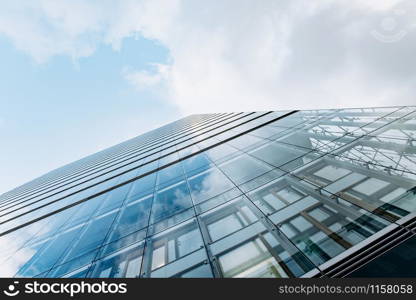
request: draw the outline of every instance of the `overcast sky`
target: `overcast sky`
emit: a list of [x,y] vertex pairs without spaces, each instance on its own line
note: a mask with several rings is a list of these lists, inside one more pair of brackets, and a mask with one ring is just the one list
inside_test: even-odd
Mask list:
[[323,0],[201,1],[77,0],[1,0],[0,6],[0,194],[50,170],[169,122],[191,113],[399,105],[415,104],[416,86],[416,1],[384,0]]

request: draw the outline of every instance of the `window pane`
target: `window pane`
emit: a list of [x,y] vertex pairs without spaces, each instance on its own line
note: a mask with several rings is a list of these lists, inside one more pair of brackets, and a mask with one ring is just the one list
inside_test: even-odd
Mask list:
[[235,158],[231,159],[231,160],[224,163],[219,166],[231,179],[234,183],[239,184],[245,182],[263,174],[272,169],[273,168],[245,154]]
[[277,167],[281,166],[297,158],[302,156],[308,152],[307,150],[301,150],[297,148],[285,146],[275,142],[266,145],[258,149],[251,152],[250,154],[257,158],[267,162]]
[[93,267],[93,271],[90,277],[107,278],[130,278],[139,276],[142,262],[143,244],[141,243],[129,247],[111,255],[104,258],[98,261]]
[[173,165],[163,169],[158,172],[158,184],[168,183],[172,184],[183,179],[183,169],[181,163],[177,163]]
[[148,197],[125,207],[122,211],[114,227],[111,237],[110,241],[113,241],[143,228],[147,226],[148,221],[150,212],[150,208],[152,200],[152,197]]
[[187,208],[192,206],[191,200],[187,186],[185,182],[182,182],[175,185],[162,190],[158,191],[155,198],[152,211],[152,223],[168,217],[181,211]]
[[222,173],[218,169],[214,168],[216,169],[211,169],[190,178],[188,180],[192,198],[195,203],[199,203],[222,193],[234,187],[230,180]]
[[[183,257],[186,257],[195,251],[200,250],[203,245],[202,238],[198,227],[194,219],[157,234],[152,237],[148,246],[149,251],[151,251],[151,268],[146,273],[153,273],[153,271],[158,270],[155,274],[166,274],[162,271],[159,270],[166,267],[163,266],[169,265],[170,274],[180,273],[183,270],[170,270],[176,266],[180,266],[186,268],[186,264],[184,265],[178,262],[182,260]],[[188,268],[193,266],[187,266]]]

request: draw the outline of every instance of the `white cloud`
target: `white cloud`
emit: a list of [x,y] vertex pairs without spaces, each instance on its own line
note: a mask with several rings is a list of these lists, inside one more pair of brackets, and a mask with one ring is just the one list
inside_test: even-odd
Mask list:
[[[124,70],[121,75],[139,88],[163,90],[162,95],[177,105],[184,113],[243,110],[267,110],[278,109],[412,104],[416,89],[415,62],[413,50],[416,45],[414,21],[416,12],[414,1],[398,0],[370,0],[310,1],[306,0],[266,1],[129,1],[64,1],[26,1],[28,2],[3,1],[0,10],[0,32],[8,36],[19,49],[32,55],[36,61],[42,62],[54,55],[68,55],[74,58],[91,55],[100,43],[111,44],[115,49],[119,48],[123,38],[139,34],[159,42],[169,49],[171,58],[169,65],[155,65],[154,72],[139,70]],[[404,30],[406,34],[402,39],[394,43],[385,43],[375,38],[370,32],[376,31],[385,36],[394,35]]]
[[169,79],[168,78],[170,71],[170,67],[167,65],[154,63],[150,65],[152,65],[154,69],[153,72],[146,70],[141,70],[137,71],[126,68],[122,71],[122,73],[127,81],[128,81],[139,89],[154,88],[157,86],[159,86]]

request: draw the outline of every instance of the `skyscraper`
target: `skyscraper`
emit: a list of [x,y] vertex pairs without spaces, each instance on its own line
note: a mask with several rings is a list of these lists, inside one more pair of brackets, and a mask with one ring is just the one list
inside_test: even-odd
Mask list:
[[416,241],[415,233],[416,191],[416,107],[377,108],[209,114],[190,116],[64,166],[0,196],[0,254],[2,276],[14,277],[246,277],[397,276],[416,275],[414,265]]

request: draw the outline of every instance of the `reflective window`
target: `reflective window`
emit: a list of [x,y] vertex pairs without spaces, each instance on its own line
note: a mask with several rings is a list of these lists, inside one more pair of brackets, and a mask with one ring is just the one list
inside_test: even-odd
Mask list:
[[281,166],[297,158],[302,156],[308,152],[307,150],[301,150],[298,148],[292,148],[273,142],[275,143],[270,143],[264,146],[249,153],[257,158],[262,160],[277,167]]
[[[157,274],[164,271],[154,272],[163,267],[168,268],[168,265],[175,262],[176,265],[181,265],[188,259],[185,257],[198,250],[203,250],[203,243],[201,235],[195,220],[191,220],[161,233],[156,235],[151,238],[151,242],[146,250],[149,251],[150,259],[151,262],[149,266],[153,277],[158,277]],[[176,270],[170,277],[177,273],[178,273],[182,270]],[[197,258],[189,257],[193,260]],[[197,257],[201,255],[198,254]]]
[[332,166],[331,164],[320,169],[314,173],[314,175],[327,180],[331,182],[333,182],[350,173],[352,172],[348,170],[338,167]]
[[[416,160],[415,151],[416,107],[379,108],[266,112],[193,115],[58,169],[0,196],[0,276],[7,277],[172,277],[293,277],[334,274],[363,252],[375,238],[389,236],[397,230],[410,232],[414,223],[411,218],[416,211]],[[345,259],[345,264],[339,265],[340,258]],[[289,116],[275,120],[288,112]]]
[[111,213],[91,221],[88,226],[84,226],[85,229],[81,235],[81,236],[77,238],[77,242],[75,244],[70,250],[69,254],[65,256],[64,261],[70,260],[74,258],[92,250],[100,246],[104,239],[117,213]]
[[188,174],[193,171],[194,171],[207,168],[211,163],[205,153],[201,153],[187,159],[182,162],[185,170]]
[[261,127],[249,133],[252,135],[268,139],[274,139],[286,133],[288,129],[286,128],[280,128],[272,126],[263,126],[265,127]]
[[344,199],[364,209],[379,215],[391,221],[395,221],[401,217],[406,215],[416,210],[416,205],[409,200],[412,193],[410,191],[414,183],[409,180],[403,180],[399,181],[395,180],[388,173],[376,171],[370,171],[367,164],[367,166],[347,164],[344,162],[339,162],[330,158],[326,158],[299,172],[298,176],[318,186],[323,187],[326,192],[338,195]]
[[239,184],[243,183],[263,174],[272,169],[273,168],[269,166],[256,159],[244,154],[230,160],[218,166],[234,183]]
[[241,151],[238,151],[238,150],[231,146],[226,144],[221,144],[211,149],[206,152],[207,156],[213,161],[222,161],[227,159],[234,155],[235,155]]
[[259,238],[244,244],[226,254],[222,255],[219,259],[225,277],[257,277],[255,278],[264,277],[287,277],[287,275],[283,269],[279,265],[275,258],[272,257],[268,251],[264,243]]
[[143,253],[143,243],[131,246],[104,258],[100,260],[93,266],[93,270],[92,275],[87,277],[102,278],[133,278],[139,276],[142,263]]
[[157,173],[153,173],[149,175],[141,178],[133,182],[132,187],[130,191],[128,196],[129,198],[133,197],[137,195],[143,195],[143,193],[148,193],[148,192],[153,190],[155,184],[156,174]]
[[240,150],[245,151],[249,150],[250,149],[258,147],[263,144],[267,143],[267,141],[261,138],[251,135],[243,135],[239,137],[234,139],[229,142],[228,143],[232,146]]
[[218,260],[220,265],[223,277],[252,277],[256,278],[267,277],[281,278],[282,277],[292,277],[299,276],[312,269],[313,265],[303,256],[299,254],[297,249],[279,236],[281,234],[272,235],[262,224],[258,222],[238,232],[211,245],[212,252],[218,256]]
[[[309,196],[275,213],[270,216],[271,220],[278,224],[284,234],[312,261],[317,265],[321,264],[325,262],[369,237],[378,231],[386,227],[389,223],[381,218],[371,214],[343,200],[336,200],[316,194],[316,198]],[[309,194],[315,194],[312,190]]]
[[211,241],[215,241],[224,237],[245,227],[254,222],[258,221],[258,218],[253,211],[249,206],[245,197],[237,200],[229,202],[216,208],[201,216],[202,222],[207,228]]
[[208,263],[205,263],[181,274],[177,277],[186,278],[212,278],[213,276],[211,269]]
[[172,184],[181,180],[183,180],[183,169],[181,163],[177,163],[173,165],[163,169],[158,172],[158,184],[168,183]]
[[113,190],[108,193],[108,195],[99,210],[99,214],[104,214],[112,210],[120,207],[123,203],[131,186],[131,183],[122,186]]
[[16,276],[31,277],[46,271],[53,267],[56,262],[79,235],[82,228],[78,227],[78,228],[65,232],[59,235],[53,240],[44,242],[38,245],[34,245],[28,249],[19,251],[21,253],[27,253],[26,256],[27,263],[21,268]]
[[265,213],[269,215],[276,211],[286,207],[291,204],[305,197],[306,193],[303,192],[289,181],[289,177],[282,177],[284,178],[272,182],[258,189],[251,192],[249,196],[258,207]]
[[149,219],[151,205],[152,201],[152,197],[150,196],[135,202],[124,207],[120,214],[112,231],[110,241],[118,239],[131,233],[141,229],[147,226]]
[[186,182],[183,181],[174,185],[158,191],[155,197],[152,210],[152,222],[155,222],[173,215],[183,210],[192,206],[192,202],[190,197],[188,188]]
[[194,202],[199,203],[224,192],[234,187],[234,186],[228,178],[216,168],[213,168],[191,177],[188,180],[192,198]]

